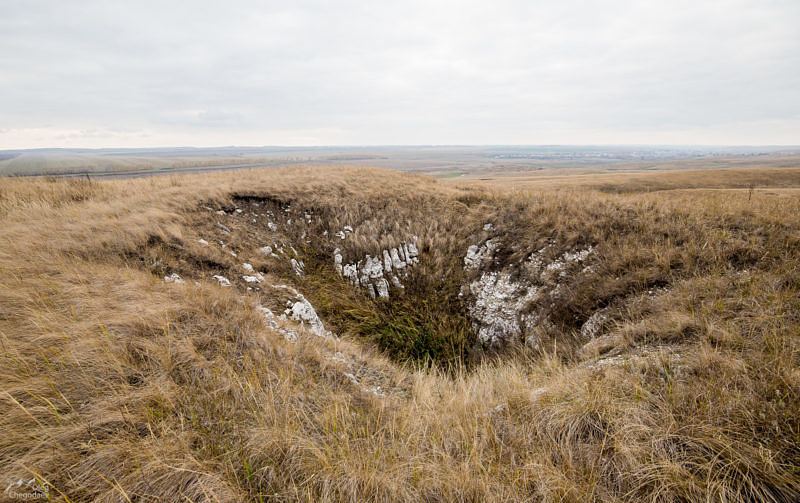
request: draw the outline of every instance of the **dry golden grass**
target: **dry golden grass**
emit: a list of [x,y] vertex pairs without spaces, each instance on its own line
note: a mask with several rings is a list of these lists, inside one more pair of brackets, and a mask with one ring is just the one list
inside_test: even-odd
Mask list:
[[724,168],[720,169],[666,170],[595,173],[584,174],[578,170],[570,174],[564,174],[564,170],[548,170],[541,173],[507,173],[499,176],[471,175],[442,181],[457,185],[473,183],[484,185],[531,190],[550,190],[591,189],[613,193],[634,193],[681,189],[757,189],[800,188],[800,160],[793,158],[787,167],[779,168],[748,169]]
[[[37,477],[53,500],[76,501],[793,501],[800,498],[800,225],[800,194],[776,191],[666,190],[654,192],[549,186],[523,190],[493,187],[456,187],[426,178],[366,169],[296,168],[292,169],[100,182],[45,179],[3,180],[0,197],[0,474],[8,481]],[[211,233],[217,222],[202,206],[226,207],[246,195],[311,209],[333,228],[356,223],[362,236],[346,242],[344,253],[358,257],[412,234],[420,236],[423,258],[408,295],[448,295],[461,278],[460,259],[488,220],[511,244],[506,260],[515,261],[551,238],[565,248],[593,243],[597,248],[596,275],[570,278],[541,351],[520,348],[449,371],[392,363],[356,328],[359,318],[340,314],[362,303],[375,313],[380,307],[354,294],[335,297],[348,289],[325,280],[326,243],[314,240],[307,260],[321,269],[298,284],[343,336],[338,342],[305,336],[293,345],[266,328],[254,305],[269,302],[269,292],[220,287],[208,278],[212,271],[231,271],[239,263],[217,248],[197,246],[197,238]],[[594,309],[622,301],[623,313],[601,337],[584,348],[575,331]],[[242,261],[255,258],[253,228],[242,225],[227,237]],[[362,382],[380,382],[387,395],[380,398],[354,385],[346,375],[356,366]],[[180,286],[163,282],[164,271],[178,271],[190,281]],[[768,186],[772,175],[761,173],[759,187]],[[288,271],[267,271],[278,282]]]

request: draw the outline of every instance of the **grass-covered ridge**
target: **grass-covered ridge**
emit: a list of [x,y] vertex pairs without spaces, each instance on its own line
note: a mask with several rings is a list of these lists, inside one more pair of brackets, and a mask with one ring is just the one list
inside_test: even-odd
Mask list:
[[[298,169],[104,182],[5,179],[0,190],[0,427],[0,473],[16,478],[37,477],[54,500],[73,501],[339,501],[343,500],[520,501],[792,501],[800,498],[800,223],[800,194],[794,189],[769,187],[770,175],[762,175],[755,190],[599,191],[576,184],[510,191],[503,188],[463,187],[381,170]],[[578,269],[561,278],[538,351],[519,347],[450,373],[394,363],[426,354],[427,346],[409,345],[408,330],[432,325],[430,333],[457,334],[461,325],[438,327],[440,304],[416,304],[415,290],[458,300],[459,285],[480,273],[462,269],[465,247],[495,236],[503,240],[504,248],[487,270],[511,268],[553,241],[552,254],[594,246],[589,271]],[[338,229],[352,225],[355,232],[338,245],[349,261],[417,235],[421,259],[405,285],[410,294],[383,304],[337,280],[323,226]],[[272,261],[254,247],[265,245],[255,228],[215,214],[218,207],[230,213],[247,196],[319,215],[305,249],[295,246],[306,262],[305,277],[296,277],[285,260]],[[304,336],[293,343],[267,327],[255,305],[278,307],[272,287],[291,278],[341,340]],[[242,275],[241,262],[249,262],[266,277],[260,290],[219,286],[211,274]],[[578,330],[594,311],[606,308],[613,314],[600,333],[586,345]],[[184,284],[165,283],[162,277],[174,272],[186,279]],[[217,243],[218,221],[230,230]],[[280,237],[298,244],[295,234]]]

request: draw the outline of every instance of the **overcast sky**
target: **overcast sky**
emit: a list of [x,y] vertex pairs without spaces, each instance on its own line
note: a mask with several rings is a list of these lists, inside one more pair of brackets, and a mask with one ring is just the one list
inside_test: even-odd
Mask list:
[[0,148],[139,146],[454,144],[800,144],[800,1],[743,0],[595,1],[341,1],[88,1],[0,0]]

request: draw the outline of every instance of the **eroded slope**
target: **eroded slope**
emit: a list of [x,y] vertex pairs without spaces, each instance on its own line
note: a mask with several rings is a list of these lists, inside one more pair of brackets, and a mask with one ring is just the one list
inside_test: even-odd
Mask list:
[[[371,170],[303,169],[111,183],[14,180],[2,193],[3,228],[0,261],[1,412],[0,473],[46,486],[54,499],[113,501],[371,500],[580,501],[792,501],[800,497],[800,389],[798,225],[800,198],[720,191],[629,195],[549,191],[514,194],[442,187],[430,180]],[[411,369],[375,355],[373,345],[399,361],[436,361],[451,370]],[[388,298],[379,294],[376,256],[389,287]],[[395,286],[394,248],[407,267]],[[357,274],[344,276],[344,265],[356,265]]]

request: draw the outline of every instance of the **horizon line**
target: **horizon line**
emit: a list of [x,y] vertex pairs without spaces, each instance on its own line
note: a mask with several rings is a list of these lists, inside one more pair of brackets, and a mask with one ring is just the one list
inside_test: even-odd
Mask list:
[[634,147],[711,148],[771,148],[800,149],[800,144],[727,144],[705,143],[690,144],[680,143],[534,143],[488,143],[484,144],[454,143],[426,143],[414,144],[316,144],[294,145],[226,145],[204,146],[183,145],[163,146],[139,146],[91,147],[78,146],[64,147],[28,147],[14,148],[0,147],[0,152],[45,151],[93,150],[97,151],[108,150],[155,150],[188,149],[205,150],[216,149],[262,149],[266,148],[281,149],[310,149],[333,148],[416,148],[491,147],[496,148],[501,147]]

